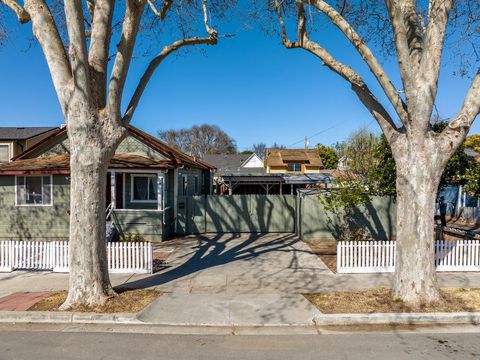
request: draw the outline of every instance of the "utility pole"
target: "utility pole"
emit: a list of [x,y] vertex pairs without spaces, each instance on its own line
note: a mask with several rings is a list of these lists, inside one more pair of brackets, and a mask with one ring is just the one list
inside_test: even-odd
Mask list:
[[308,141],[308,137],[306,136],[305,135],[304,142],[305,149],[308,149],[309,142]]

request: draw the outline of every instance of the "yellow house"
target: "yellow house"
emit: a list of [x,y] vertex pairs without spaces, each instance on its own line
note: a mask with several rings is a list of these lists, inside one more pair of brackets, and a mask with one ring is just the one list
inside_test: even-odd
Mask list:
[[266,171],[267,173],[276,174],[296,174],[319,173],[323,167],[323,163],[316,149],[278,149],[274,148],[266,150],[265,160],[264,160]]

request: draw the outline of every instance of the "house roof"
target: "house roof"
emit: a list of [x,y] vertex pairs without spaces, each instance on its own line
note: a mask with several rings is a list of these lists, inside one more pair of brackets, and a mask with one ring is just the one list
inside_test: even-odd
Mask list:
[[[70,158],[68,154],[61,154],[59,155],[55,155],[19,160],[9,163],[0,166],[0,174],[6,175],[24,173],[55,173],[60,174],[65,173],[69,173],[70,162]],[[123,153],[118,153],[113,156],[108,168],[119,169],[156,169],[160,170],[172,168],[173,166],[171,162],[167,161],[154,161],[151,159],[138,155]]]
[[250,160],[256,154],[217,154],[213,155],[208,155],[204,156],[203,160],[212,165],[221,173],[226,173],[250,171],[252,170],[252,168],[242,169],[242,166]]
[[31,138],[45,133],[54,130],[59,129],[55,127],[0,127],[0,140],[26,140]]
[[[209,170],[210,169],[214,169],[214,166],[194,158],[164,143],[158,139],[144,132],[139,129],[129,125],[129,132],[141,139],[150,146],[172,160],[172,164],[191,166]],[[34,153],[37,149],[55,140],[59,136],[64,136],[67,130],[66,128],[62,128],[52,135],[41,141],[24,152],[13,158],[14,162],[21,160],[26,160],[30,154]],[[135,155],[129,154],[133,156]]]
[[313,149],[274,149],[268,149],[266,153],[265,162],[266,166],[284,166],[289,163],[298,162],[322,168],[323,164],[317,150]]

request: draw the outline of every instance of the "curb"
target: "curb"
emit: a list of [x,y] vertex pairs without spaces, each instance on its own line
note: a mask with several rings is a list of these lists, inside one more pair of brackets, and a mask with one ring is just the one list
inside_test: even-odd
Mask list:
[[89,313],[71,312],[23,311],[0,311],[0,323],[45,323],[68,324],[145,324],[137,319],[137,315],[133,313],[115,313],[107,314]]
[[317,326],[334,325],[417,325],[442,325],[459,324],[480,325],[480,312],[470,312],[442,313],[386,313],[364,314],[323,314],[314,316],[313,321]]
[[480,325],[480,312],[470,313],[465,312],[459,313],[387,313],[365,314],[324,314],[314,315],[312,325],[302,324],[236,324],[158,323],[144,322],[138,319],[136,313],[115,313],[109,314],[87,313],[17,311],[0,311],[0,324],[39,324],[62,325],[116,325],[125,330],[130,327],[129,331],[140,332],[144,329],[148,332],[174,333],[185,334],[219,333],[232,334],[246,334],[251,333],[280,334],[290,332],[302,334],[308,333],[313,334],[317,332],[317,327],[326,326],[369,325]]

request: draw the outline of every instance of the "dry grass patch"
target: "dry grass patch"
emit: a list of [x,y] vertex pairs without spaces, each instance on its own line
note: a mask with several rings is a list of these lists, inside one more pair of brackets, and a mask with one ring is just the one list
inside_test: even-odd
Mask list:
[[380,288],[376,289],[359,291],[347,291],[343,292],[339,291],[314,294],[306,294],[305,297],[310,301],[323,313],[382,313],[405,312],[476,312],[480,311],[480,289],[469,289],[447,288],[441,290],[443,300],[435,305],[421,307],[416,309],[406,306],[402,301],[393,299],[391,293],[391,289]]
[[337,245],[336,241],[328,240],[305,240],[305,243],[309,246],[313,253],[317,255],[321,260],[332,272],[337,273],[336,265],[337,267],[337,258],[336,254],[337,250]]
[[[163,294],[159,291],[146,289],[124,290],[120,290],[116,289],[118,296],[110,298],[103,306],[93,307],[78,306],[69,310],[75,312],[115,313],[117,312],[128,313],[135,313],[140,311],[157,299]],[[59,308],[67,298],[67,291],[54,292],[55,293],[40,301],[28,309],[30,311],[59,311]]]

